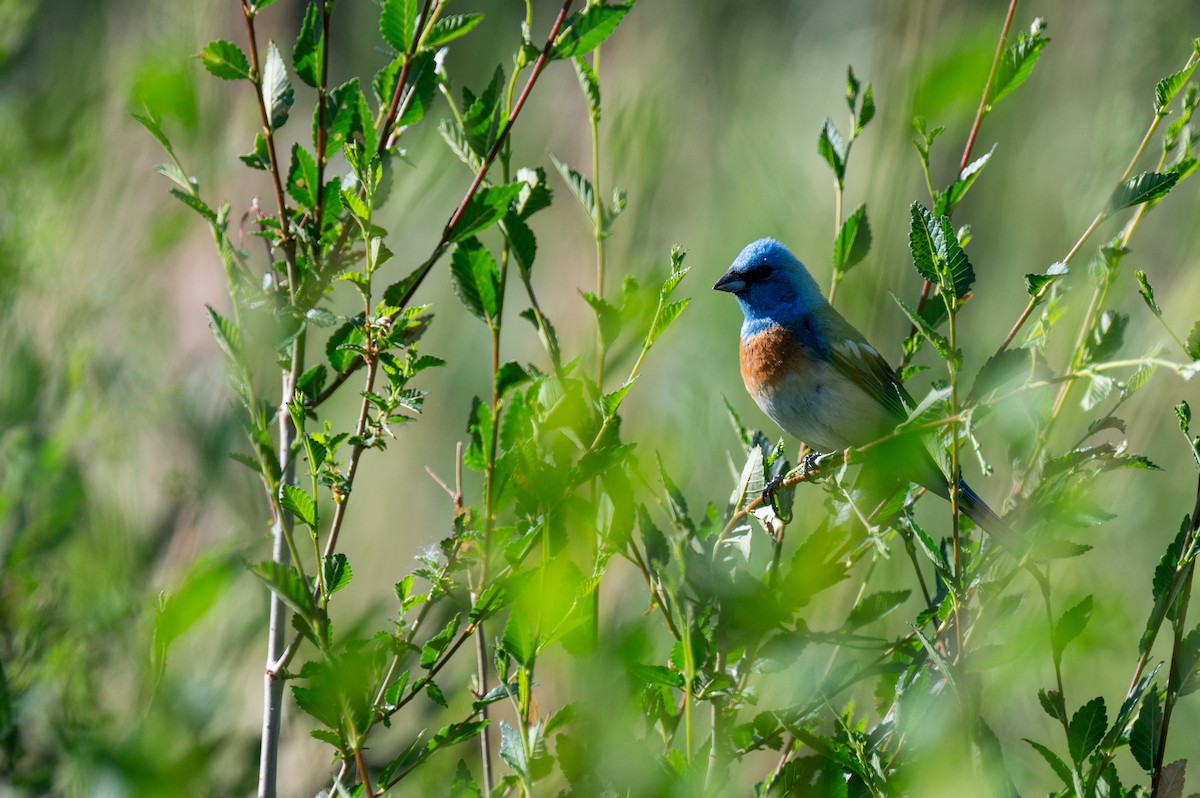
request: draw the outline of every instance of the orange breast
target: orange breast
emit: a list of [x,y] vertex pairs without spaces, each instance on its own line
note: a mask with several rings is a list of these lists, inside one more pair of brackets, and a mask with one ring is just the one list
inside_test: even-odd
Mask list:
[[803,373],[811,364],[807,353],[796,344],[790,331],[779,325],[774,325],[741,341],[740,352],[741,373],[747,389],[753,393],[760,393],[768,390],[787,374]]

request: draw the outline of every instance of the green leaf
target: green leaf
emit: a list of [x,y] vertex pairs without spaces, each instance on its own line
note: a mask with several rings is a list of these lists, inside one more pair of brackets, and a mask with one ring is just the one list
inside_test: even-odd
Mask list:
[[551,154],[551,159],[570,190],[587,214],[594,226],[597,222],[597,205],[594,191],[591,182],[583,175],[560,161]]
[[908,599],[911,594],[910,589],[900,591],[883,591],[870,594],[865,597],[855,605],[844,624],[845,628],[854,629],[872,622],[888,614],[903,605]]
[[1140,709],[1138,716],[1131,729],[1129,741],[1131,752],[1139,765],[1147,772],[1152,772],[1154,759],[1161,739],[1163,712],[1158,690],[1156,685],[1151,688]]
[[590,64],[580,56],[572,59],[580,85],[588,104],[590,118],[595,122],[599,122],[601,118],[601,97],[598,77]]
[[893,298],[898,304],[920,334],[928,340],[940,357],[949,361],[954,354],[951,350],[948,339],[937,332],[922,315],[898,297],[893,294]]
[[1038,692],[1039,701],[1044,711],[1054,720],[1065,723],[1067,719],[1065,704],[1061,693],[1057,691],[1047,691],[1043,689]]
[[1125,180],[1115,189],[1108,202],[1104,215],[1107,217],[1124,209],[1145,203],[1156,201],[1164,197],[1179,180],[1179,173],[1170,171],[1165,173],[1145,172]]
[[361,315],[355,319],[349,320],[333,332],[326,344],[326,356],[332,368],[339,372],[344,370],[354,363],[360,356],[358,350],[362,345],[364,340],[361,329],[362,319]]
[[519,181],[511,184],[488,187],[477,192],[471,199],[452,232],[450,243],[457,243],[486,229],[503,217],[509,205],[518,195],[525,184]]
[[674,302],[663,304],[656,315],[648,337],[648,346],[652,346],[665,331],[683,311],[690,302],[690,299],[682,299]]
[[431,49],[436,49],[467,34],[482,20],[484,15],[480,13],[468,13],[470,14],[450,15],[442,18],[435,22],[426,35],[423,47]]
[[652,665],[637,663],[629,663],[628,668],[632,676],[640,682],[649,685],[663,686],[680,689],[684,689],[685,681],[682,674],[665,666]]
[[271,561],[265,561],[250,567],[251,572],[261,579],[275,594],[303,618],[310,619],[312,610],[311,598],[302,578],[293,565]]
[[498,267],[490,251],[475,238],[468,238],[458,243],[451,257],[451,283],[456,294],[471,313],[487,324],[498,315],[500,284]]
[[1191,328],[1186,344],[1186,350],[1188,355],[1194,360],[1200,360],[1200,319]]
[[532,628],[529,620],[525,613],[515,606],[509,616],[502,638],[504,649],[518,664],[527,667],[532,664],[536,653],[535,641]]
[[995,150],[995,144],[992,149],[986,154],[967,165],[949,187],[938,195],[934,210],[934,215],[950,215],[971,187],[989,161]]
[[241,367],[242,363],[242,342],[240,330],[231,322],[219,314],[210,306],[206,305],[209,321],[209,327],[221,348],[233,363]]
[[169,190],[172,196],[173,196],[203,217],[210,224],[216,224],[218,219],[217,213],[200,198],[193,193],[174,188]]
[[855,137],[871,122],[874,117],[876,111],[876,107],[873,98],[872,84],[868,83],[865,88],[861,107],[856,117],[856,126]]
[[420,664],[422,668],[430,670],[453,641],[458,632],[461,616],[456,614],[451,619],[448,624],[423,646],[420,659]]
[[380,16],[380,33],[385,42],[398,52],[405,53],[411,50],[414,40],[418,9],[418,0],[385,0]]
[[1012,92],[1027,80],[1040,56],[1042,49],[1050,40],[1042,35],[1045,29],[1045,24],[1040,18],[1034,21],[1028,34],[1021,34],[1016,42],[1006,48],[997,67],[996,73],[986,99],[986,104],[990,107]]
[[616,28],[633,5],[633,1],[617,5],[597,4],[581,12],[576,12],[566,22],[563,30],[556,39],[550,55],[555,59],[565,59],[584,55],[599,46]]
[[1032,746],[1043,758],[1050,766],[1069,790],[1073,787],[1073,779],[1071,769],[1055,754],[1050,749],[1043,745],[1027,738],[1023,738],[1025,742]]
[[269,113],[271,130],[279,129],[287,120],[289,111],[294,101],[294,94],[283,59],[275,43],[271,41],[268,45],[268,49],[262,77],[262,100]]
[[1165,116],[1171,103],[1190,77],[1197,64],[1193,63],[1178,71],[1158,81],[1155,88],[1155,113],[1160,116]]
[[1069,273],[1066,263],[1054,262],[1044,274],[1026,274],[1025,281],[1027,291],[1031,297],[1040,297],[1048,286],[1061,277]]
[[321,78],[324,53],[323,43],[324,33],[320,10],[316,0],[310,0],[305,13],[301,28],[293,49],[293,66],[298,77],[308,85],[315,88]]
[[1064,613],[1055,626],[1052,635],[1052,646],[1056,662],[1060,661],[1063,653],[1068,644],[1072,641],[1083,631],[1091,617],[1093,610],[1093,597],[1090,595]]
[[1102,697],[1097,697],[1080,707],[1073,716],[1068,727],[1068,745],[1073,760],[1077,766],[1081,765],[1101,741],[1107,728],[1107,717],[1105,703]]
[[831,121],[827,116],[820,130],[817,144],[818,152],[831,168],[837,180],[839,186],[844,183],[846,164],[846,145],[843,138]]
[[316,506],[313,497],[303,490],[295,486],[285,485],[281,488],[280,502],[283,508],[289,512],[305,525],[315,530],[317,526]]
[[833,266],[835,273],[843,274],[863,259],[869,251],[871,243],[871,232],[865,205],[861,204],[844,221],[835,240]]
[[246,56],[239,46],[228,40],[214,40],[204,47],[198,55],[207,71],[216,77],[227,80],[250,79],[250,66]]
[[1109,359],[1119,351],[1123,344],[1125,331],[1129,321],[1129,316],[1109,309],[1102,313],[1085,345],[1085,350],[1083,356],[1083,365],[1102,362]]
[[269,152],[265,138],[261,133],[257,133],[255,138],[254,149],[249,153],[239,156],[239,160],[251,168],[261,170],[268,170],[270,166]]
[[141,124],[156,140],[165,151],[173,156],[174,152],[168,137],[162,129],[161,124],[161,119],[148,108],[146,114],[142,114],[132,113],[133,118]]
[[523,744],[519,732],[502,719],[499,723],[501,732],[500,758],[506,763],[517,773],[523,775],[527,773],[528,767]]
[[626,395],[632,387],[637,378],[635,376],[633,380],[629,380],[617,389],[609,393],[605,394],[601,397],[601,405],[603,414],[607,418],[614,416],[623,400]]
[[496,374],[495,383],[496,394],[499,398],[503,399],[511,389],[532,379],[531,375],[521,366],[515,362],[510,361],[501,365]]
[[289,170],[287,188],[288,194],[301,206],[308,209],[316,209],[318,194],[318,173],[316,161],[311,153],[298,144],[293,144],[291,166]]
[[352,579],[353,574],[346,555],[342,553],[337,553],[323,558],[324,580],[327,593],[331,595],[348,586]]
[[1162,310],[1156,301],[1153,288],[1149,283],[1145,271],[1138,270],[1135,275],[1139,285],[1139,291],[1146,304],[1153,314],[1162,319]]

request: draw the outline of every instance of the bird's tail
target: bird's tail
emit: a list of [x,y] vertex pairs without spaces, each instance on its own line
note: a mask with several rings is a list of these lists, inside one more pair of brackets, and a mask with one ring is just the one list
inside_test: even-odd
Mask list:
[[959,505],[961,510],[979,526],[992,535],[995,540],[1020,559],[1025,553],[1018,537],[1012,527],[993,511],[983,499],[979,497],[965,481],[959,481]]

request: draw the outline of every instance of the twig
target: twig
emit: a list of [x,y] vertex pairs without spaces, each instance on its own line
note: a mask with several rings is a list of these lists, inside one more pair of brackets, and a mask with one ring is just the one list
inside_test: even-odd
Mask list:
[[[462,200],[444,228],[442,235],[427,260],[419,266],[410,285],[396,304],[397,310],[386,318],[394,319],[407,305],[448,246],[453,233],[468,205],[480,187],[487,172],[495,160],[508,137],[533,87],[544,68],[551,50],[574,0],[566,0],[561,8],[543,48],[509,117],[498,133],[496,142],[487,154]],[[361,361],[357,361],[344,371],[340,372],[322,392],[307,405],[311,409],[317,407],[333,395],[348,378],[361,367]]]

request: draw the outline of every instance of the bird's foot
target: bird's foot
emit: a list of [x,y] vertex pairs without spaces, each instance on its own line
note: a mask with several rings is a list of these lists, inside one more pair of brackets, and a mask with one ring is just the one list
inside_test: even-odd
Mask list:
[[809,451],[803,457],[799,465],[799,473],[806,478],[820,470],[821,460],[826,456],[815,451]]
[[762,492],[762,500],[764,504],[768,504],[772,503],[775,494],[781,486],[785,478],[785,474],[779,474],[768,481]]

